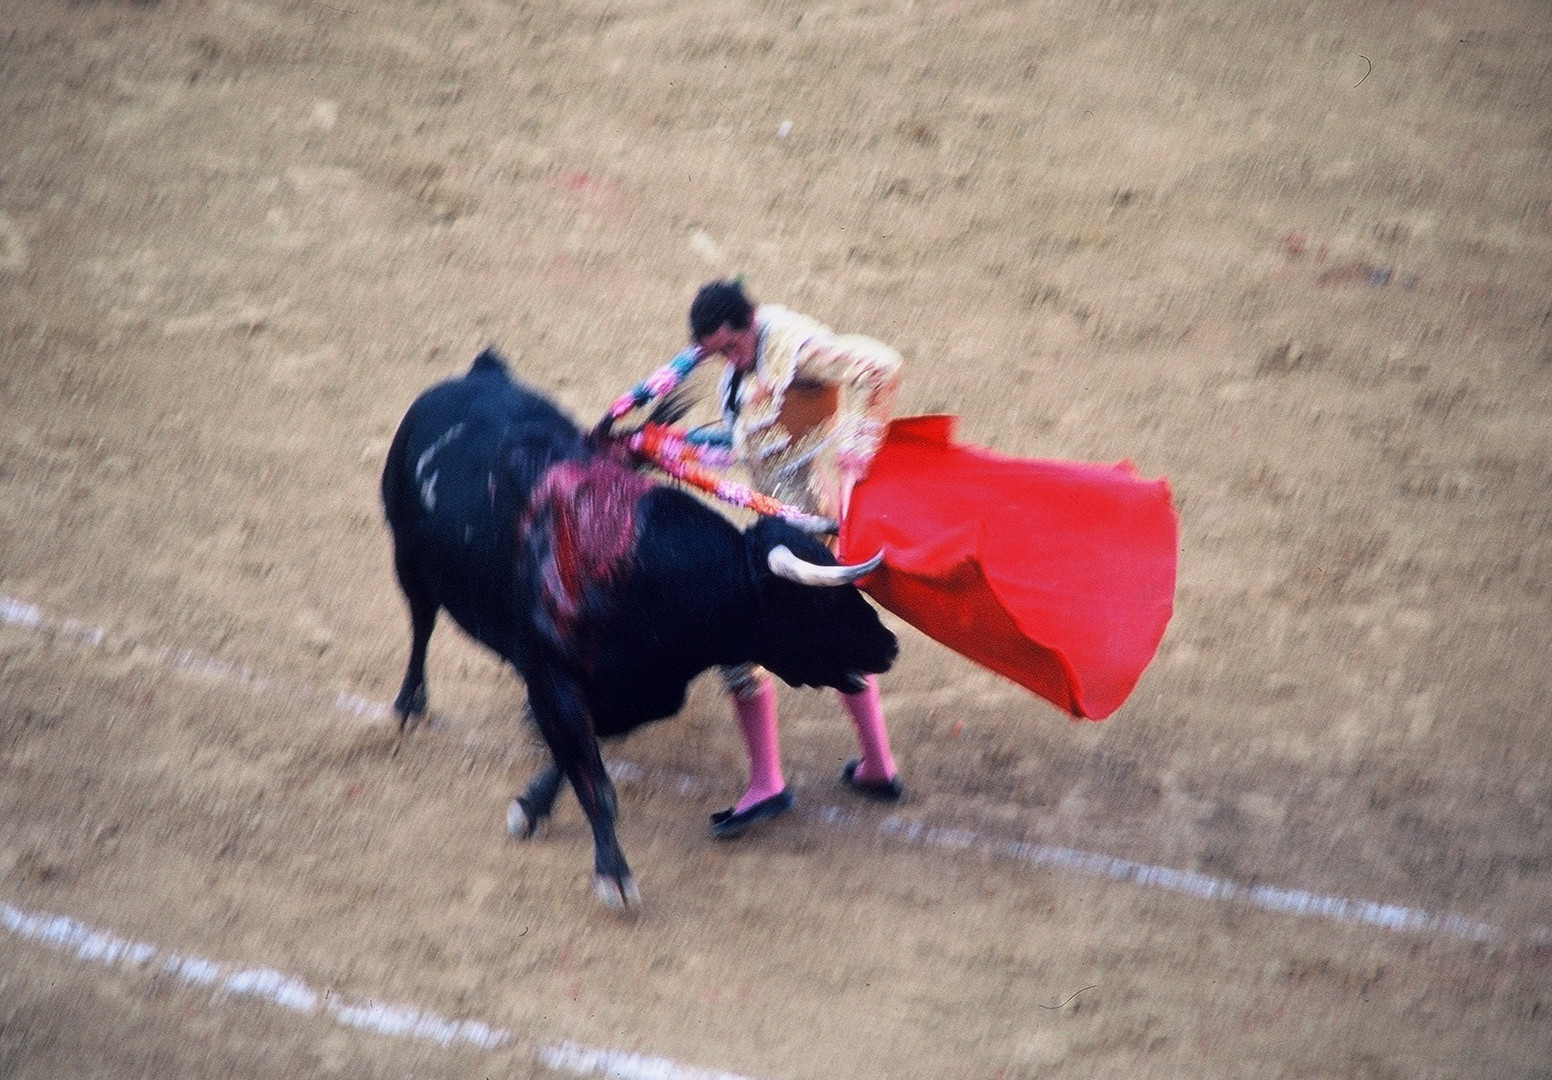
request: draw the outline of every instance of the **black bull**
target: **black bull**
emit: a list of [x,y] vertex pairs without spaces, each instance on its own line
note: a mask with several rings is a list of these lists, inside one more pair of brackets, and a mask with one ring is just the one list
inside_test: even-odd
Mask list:
[[401,727],[428,708],[424,664],[437,613],[444,608],[464,631],[512,664],[527,686],[529,707],[553,760],[514,803],[512,829],[526,837],[551,810],[563,776],[575,791],[593,830],[597,892],[608,904],[633,903],[639,897],[615,832],[616,796],[597,742],[678,712],[692,680],[711,666],[756,662],[790,684],[858,690],[860,675],[887,671],[896,654],[896,640],[851,582],[858,568],[839,568],[824,545],[782,521],[762,519],[744,531],[685,492],[646,480],[609,450],[596,448],[554,404],[511,378],[501,357],[486,349],[465,376],[433,386],[412,404],[392,441],[382,479],[382,495],[394,545],[395,569],[409,607],[413,640],[404,681],[395,703]]

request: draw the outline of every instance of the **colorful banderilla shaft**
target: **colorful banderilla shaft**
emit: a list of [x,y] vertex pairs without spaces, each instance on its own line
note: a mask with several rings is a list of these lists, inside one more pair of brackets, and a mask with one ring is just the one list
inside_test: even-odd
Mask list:
[[623,440],[630,451],[680,481],[730,504],[741,507],[762,515],[778,517],[807,532],[820,534],[838,532],[839,524],[832,519],[806,512],[757,491],[747,485],[729,479],[705,467],[702,461],[730,464],[726,451],[691,444],[675,429],[662,425],[647,424]]

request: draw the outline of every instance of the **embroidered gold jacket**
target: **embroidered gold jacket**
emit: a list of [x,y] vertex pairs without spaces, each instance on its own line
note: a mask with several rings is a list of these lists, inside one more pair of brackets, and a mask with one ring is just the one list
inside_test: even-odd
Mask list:
[[858,334],[839,335],[814,319],[780,306],[763,304],[755,312],[758,346],[754,371],[742,375],[729,365],[724,373],[719,394],[724,420],[731,432],[734,450],[749,470],[754,485],[767,494],[813,513],[841,518],[852,484],[864,474],[881,441],[900,382],[901,354],[883,342]]

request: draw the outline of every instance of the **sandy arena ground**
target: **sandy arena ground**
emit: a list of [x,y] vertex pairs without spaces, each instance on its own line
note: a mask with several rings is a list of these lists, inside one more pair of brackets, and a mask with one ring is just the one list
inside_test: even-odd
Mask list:
[[[1552,13],[1543,0],[1250,4],[1221,0],[746,0],[7,2],[0,10],[0,977],[0,1077],[373,1077],[946,1078],[1528,1078],[1552,1075]],[[802,811],[737,843],[713,843],[705,819],[741,790],[743,755],[714,678],[700,681],[683,716],[617,745],[625,843],[648,903],[632,920],[593,903],[588,830],[568,795],[547,838],[525,846],[505,837],[504,804],[537,765],[519,681],[448,628],[432,649],[433,722],[395,750],[387,714],[408,642],[374,487],[390,434],[409,400],[493,342],[584,421],[683,344],[685,307],[699,282],[742,271],[756,294],[897,344],[909,364],[900,412],[958,412],[966,439],[1013,454],[1135,463],[1172,481],[1183,521],[1177,617],[1129,704],[1103,724],[1078,723],[908,629],[885,698],[910,798],[896,813],[850,799],[834,781],[853,739],[832,697],[783,690],[785,750]]]

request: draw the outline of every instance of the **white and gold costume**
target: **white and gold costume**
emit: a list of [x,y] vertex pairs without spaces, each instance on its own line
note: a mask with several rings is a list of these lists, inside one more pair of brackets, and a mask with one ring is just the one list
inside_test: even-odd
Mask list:
[[808,512],[842,519],[851,488],[879,448],[900,381],[901,355],[883,342],[858,334],[839,335],[815,320],[778,305],[758,306],[753,317],[759,339],[754,370],[742,374],[729,365],[722,378],[719,397],[736,456],[748,469],[756,489]]

